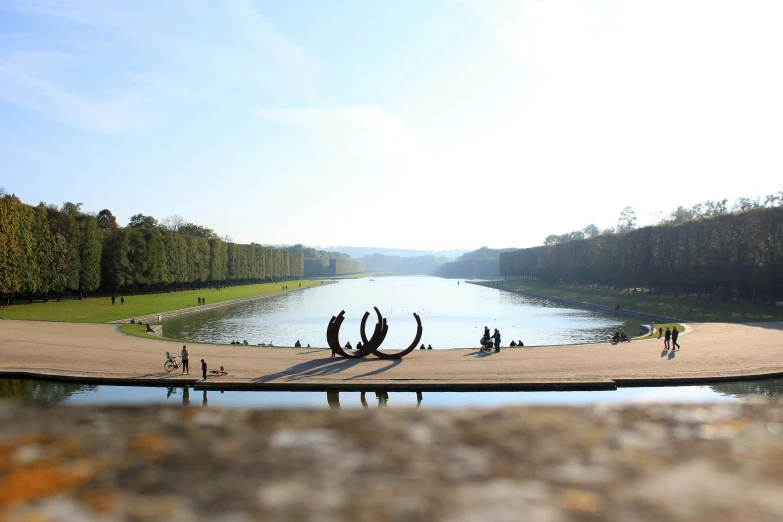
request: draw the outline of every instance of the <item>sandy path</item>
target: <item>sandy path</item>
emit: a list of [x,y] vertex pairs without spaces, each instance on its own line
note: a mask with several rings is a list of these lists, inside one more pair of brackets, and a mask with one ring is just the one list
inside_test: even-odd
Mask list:
[[331,359],[329,349],[244,347],[194,344],[189,346],[193,368],[189,376],[163,371],[164,354],[166,350],[178,355],[181,347],[178,343],[141,339],[120,334],[113,325],[36,322],[0,320],[0,375],[21,372],[46,376],[58,376],[90,380],[117,379],[121,382],[161,384],[187,378],[193,381],[201,378],[199,360],[204,357],[212,369],[224,364],[230,375],[207,380],[207,386],[276,387],[306,389],[377,387],[397,388],[482,387],[505,388],[614,387],[615,383],[630,384],[633,379],[642,383],[681,384],[683,379],[715,379],[767,375],[783,371],[783,323],[733,324],[691,324],[688,332],[680,336],[681,350],[672,358],[663,352],[663,340],[653,339],[612,346],[605,344],[513,349],[507,348],[496,354],[481,357],[475,349],[416,351],[402,360],[384,361],[371,356],[362,360]]

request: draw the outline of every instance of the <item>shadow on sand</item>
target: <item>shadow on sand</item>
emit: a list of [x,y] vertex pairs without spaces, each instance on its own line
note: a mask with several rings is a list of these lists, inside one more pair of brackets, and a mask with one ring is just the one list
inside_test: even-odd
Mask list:
[[[265,383],[280,379],[283,379],[289,382],[313,377],[326,376],[342,372],[360,364],[367,363],[378,362],[378,360],[357,359],[327,358],[328,359],[315,360],[297,364],[277,373],[262,376],[252,380],[255,383]],[[361,375],[351,377],[351,379],[356,379],[385,372],[400,364],[403,361],[399,360],[393,360],[386,366]]]

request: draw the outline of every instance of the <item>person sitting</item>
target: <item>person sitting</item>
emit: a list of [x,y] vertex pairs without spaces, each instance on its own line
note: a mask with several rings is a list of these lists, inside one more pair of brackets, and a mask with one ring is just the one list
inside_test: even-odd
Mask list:
[[431,344],[428,344],[427,349],[429,350],[433,349],[432,348]]
[[242,344],[246,346],[249,345],[249,342],[245,339]]
[[311,346],[308,342],[307,347],[307,348],[311,348]]
[[296,341],[294,346],[298,348],[302,347],[301,346],[301,344],[300,340],[298,340]]
[[154,330],[151,328],[149,323],[147,323],[146,326],[146,332],[150,333],[154,333]]
[[353,349],[353,348],[350,342],[348,341],[345,346],[345,349],[349,350]]
[[132,318],[130,322],[130,324],[136,324],[136,322],[135,318]]
[[513,340],[512,340],[509,346],[511,347],[515,347],[517,346],[515,341]]
[[620,336],[620,341],[625,342],[629,340],[629,339],[624,331],[621,331]]
[[424,350],[426,348],[424,344],[423,343],[420,347],[421,350]]
[[360,340],[357,344],[356,348],[357,350],[361,350],[363,346],[362,342]]
[[619,331],[616,331],[612,338],[612,342],[616,342],[615,343],[620,341],[620,335]]
[[517,344],[517,346],[522,347],[525,345],[523,343],[520,339]]
[[174,358],[170,355],[169,351],[166,351],[165,353],[167,361],[174,361]]
[[230,344],[233,345],[235,345],[235,342],[232,340]]

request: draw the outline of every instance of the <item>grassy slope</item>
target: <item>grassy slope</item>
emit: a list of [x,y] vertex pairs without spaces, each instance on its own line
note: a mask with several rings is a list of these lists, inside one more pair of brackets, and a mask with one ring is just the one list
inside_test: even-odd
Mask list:
[[274,283],[229,287],[218,291],[214,289],[132,296],[125,296],[125,304],[121,306],[118,297],[116,306],[111,305],[110,297],[80,300],[68,300],[59,302],[37,303],[0,308],[0,319],[40,320],[46,321],[101,323],[122,319],[194,307],[198,307],[197,300],[200,296],[209,304],[272,293],[281,291],[282,285],[287,285],[290,289],[311,287],[331,283],[318,281],[292,281],[285,283]]
[[734,322],[783,321],[783,308],[760,303],[755,305],[744,302],[698,299],[694,296],[688,297],[678,297],[647,293],[602,289],[597,289],[541,282],[517,281],[494,281],[478,283],[484,286],[494,287],[510,290],[519,290],[613,307],[618,304],[625,309],[702,322]]

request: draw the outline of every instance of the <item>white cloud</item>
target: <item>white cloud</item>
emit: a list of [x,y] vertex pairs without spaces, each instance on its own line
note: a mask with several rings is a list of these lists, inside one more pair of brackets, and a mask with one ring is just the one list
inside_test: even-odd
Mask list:
[[[6,10],[46,24],[47,30],[30,35],[16,34],[0,45],[0,92],[5,100],[81,129],[102,132],[118,132],[136,129],[165,114],[170,101],[189,102],[209,98],[222,99],[238,91],[252,92],[253,87],[259,86],[276,95],[311,97],[315,91],[320,66],[314,56],[281,33],[256,9],[252,1],[170,3],[166,2],[110,2],[87,0],[27,1],[0,3],[0,12]],[[45,56],[56,66],[52,68],[36,65]]]
[[[102,100],[83,96],[62,87],[40,75],[37,66],[45,61],[52,69],[59,66],[62,59],[50,53],[16,52],[0,60],[0,99],[42,114],[50,118],[73,126],[82,130],[106,133],[114,133],[139,129],[147,123],[142,115],[136,110],[141,101],[136,99],[113,99]],[[34,64],[28,73],[26,63]]]

